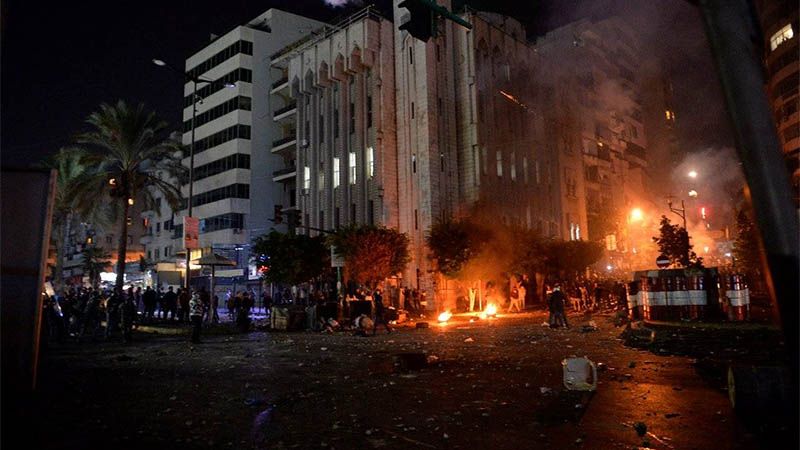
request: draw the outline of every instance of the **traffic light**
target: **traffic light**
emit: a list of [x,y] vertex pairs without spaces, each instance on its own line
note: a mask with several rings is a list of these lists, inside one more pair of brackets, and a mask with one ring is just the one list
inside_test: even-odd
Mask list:
[[280,224],[283,222],[283,216],[282,205],[274,205],[274,217],[273,221],[275,225]]
[[300,216],[300,211],[296,209],[293,209],[288,211],[288,225],[290,229],[292,229],[300,226],[301,225]]
[[401,8],[405,8],[409,11],[410,17],[408,21],[400,25],[398,29],[408,31],[414,37],[426,43],[430,38],[436,34],[435,14],[429,3],[423,0],[404,0],[397,5]]

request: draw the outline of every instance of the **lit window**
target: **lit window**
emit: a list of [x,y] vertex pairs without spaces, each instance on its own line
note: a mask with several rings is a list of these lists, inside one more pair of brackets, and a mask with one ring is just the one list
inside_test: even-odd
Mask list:
[[350,184],[354,184],[357,182],[356,165],[356,152],[349,152],[349,180]]
[[523,157],[523,171],[524,183],[527,184],[529,180],[528,162],[527,157]]
[[496,153],[496,162],[497,174],[498,178],[503,176],[502,157],[502,152],[498,150]]
[[340,158],[336,157],[334,158],[333,159],[333,188],[335,188],[339,187],[340,183]]
[[510,158],[510,176],[512,181],[516,181],[516,175],[515,158],[515,154],[516,153],[512,152]]
[[371,179],[374,175],[374,151],[373,147],[368,147],[367,150],[367,176]]
[[310,189],[310,182],[311,180],[310,169],[308,166],[304,166],[304,180],[303,185],[304,189]]
[[787,41],[793,38],[793,30],[791,24],[788,24],[776,32],[770,39],[770,47],[773,52],[778,46]]

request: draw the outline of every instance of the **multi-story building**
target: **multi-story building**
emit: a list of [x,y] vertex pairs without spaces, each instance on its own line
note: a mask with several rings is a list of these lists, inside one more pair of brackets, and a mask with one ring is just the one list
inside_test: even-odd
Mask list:
[[766,88],[772,106],[780,142],[782,145],[789,172],[792,178],[794,196],[798,205],[800,205],[800,97],[797,90],[800,85],[800,59],[798,51],[798,37],[800,20],[798,14],[798,5],[797,1],[781,0],[759,0],[758,5],[761,25],[764,35],[764,60],[768,76]]
[[[71,225],[66,243],[63,265],[64,280],[68,283],[81,285],[84,276],[82,251],[88,247],[95,247],[109,255],[108,268],[111,272],[116,272],[116,265],[119,242],[118,226],[116,222],[101,226],[89,223],[79,222]],[[140,207],[136,204],[131,210],[128,222],[127,250],[125,259],[126,263],[126,280],[139,279],[142,275],[139,265],[140,260],[145,254],[145,249],[141,242],[142,237],[146,235],[148,231],[142,220],[139,220]]]
[[[471,31],[455,26],[456,67],[454,71],[456,83],[456,107],[458,114],[458,202],[459,211],[473,213],[472,209],[479,208],[482,214],[507,224],[536,229],[545,237],[569,237],[562,230],[561,216],[556,212],[561,204],[557,179],[558,154],[547,138],[544,111],[541,100],[545,88],[537,83],[540,62],[534,46],[525,40],[525,30],[518,21],[501,15],[469,10],[463,17],[474,26]],[[576,212],[574,222],[581,216]]]
[[391,22],[368,8],[304,41],[288,47],[272,57],[272,71],[284,74],[284,81],[273,89],[272,98],[291,106],[275,113],[272,121],[284,131],[280,139],[272,143],[271,152],[283,158],[283,168],[277,166],[273,180],[278,187],[283,186],[281,196],[284,207],[296,208],[301,212],[302,232],[333,229],[352,224],[378,224],[396,228],[398,224],[397,150],[395,142],[394,73],[393,30]]
[[[194,124],[194,153],[192,215],[200,219],[200,253],[213,251],[237,260],[237,267],[224,275],[246,277],[251,239],[268,231],[268,223],[279,188],[271,181],[279,158],[271,152],[272,143],[280,138],[280,131],[272,119],[288,105],[277,104],[269,92],[282,76],[271,69],[270,56],[285,46],[302,38],[322,26],[321,22],[275,9],[270,10],[216,38],[186,60],[185,71],[192,77],[215,82],[197,85],[197,98],[193,97],[193,81],[187,81],[184,88],[183,134],[182,143],[188,150],[192,142],[193,108],[197,108]],[[162,209],[160,222],[153,218],[154,234],[164,233],[164,239],[147,242],[151,260],[161,261],[163,272],[183,271],[183,257],[175,256],[183,244],[174,238],[182,237],[185,209],[174,215]],[[182,187],[183,196],[188,198],[188,184]],[[190,160],[188,151],[184,155],[184,164],[188,166]],[[164,232],[165,218],[169,228]]]
[[[565,150],[570,147],[582,155],[582,168],[569,164],[559,168],[562,183],[566,188],[566,198],[579,199],[585,195],[586,232],[576,237],[594,240],[605,239],[608,250],[625,250],[625,243],[620,238],[619,225],[632,207],[651,201],[646,189],[648,159],[643,118],[643,107],[640,75],[636,61],[642,60],[635,35],[622,19],[614,17],[597,21],[581,20],[549,32],[537,41],[537,51],[541,58],[543,75],[552,88],[555,111],[563,110],[550,125],[557,141],[565,138],[569,141]],[[570,238],[576,238],[572,218],[563,220],[568,225]],[[562,205],[562,213],[570,214],[571,205]]]

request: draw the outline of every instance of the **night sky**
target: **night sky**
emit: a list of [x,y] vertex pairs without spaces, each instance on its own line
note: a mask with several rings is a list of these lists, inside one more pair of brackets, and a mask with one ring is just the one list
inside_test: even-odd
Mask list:
[[[329,22],[359,9],[359,4],[331,8],[321,0],[211,1],[110,2],[94,0],[46,3],[14,0],[2,2],[2,48],[0,149],[3,165],[25,166],[34,163],[63,146],[70,144],[74,135],[84,129],[84,119],[102,103],[123,99],[132,103],[143,102],[176,128],[180,122],[183,81],[173,73],[152,64],[151,60],[156,57],[182,68],[186,57],[204,46],[211,33],[221,34],[273,7]],[[555,0],[538,2],[492,1],[471,1],[478,9],[492,9],[515,15],[529,27],[529,36],[537,36],[552,28],[582,17],[601,17],[611,14],[622,15],[641,31],[647,45],[664,58],[666,72],[673,74],[676,86],[676,108],[684,126],[680,129],[684,144],[692,148],[731,145],[717,80],[697,12],[687,1],[647,2]],[[378,7],[390,12],[391,0],[380,0]]]

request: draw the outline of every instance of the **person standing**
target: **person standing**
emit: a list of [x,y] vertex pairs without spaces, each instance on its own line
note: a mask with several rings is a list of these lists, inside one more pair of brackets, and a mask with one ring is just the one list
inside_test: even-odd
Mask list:
[[122,297],[115,291],[114,291],[106,302],[106,320],[105,339],[109,341],[118,325],[120,315],[120,311],[123,301]]
[[214,324],[219,323],[220,319],[218,313],[219,298],[217,295],[213,295],[211,302],[211,313],[209,314],[210,322]]
[[519,302],[519,290],[515,287],[511,287],[509,295],[510,299],[508,308],[506,313],[511,313],[513,309],[516,309],[516,312],[521,312],[518,302]]
[[145,291],[143,295],[144,311],[144,316],[147,321],[149,321],[153,319],[157,301],[156,293],[149,285]]
[[380,290],[375,290],[373,297],[372,295],[375,308],[375,319],[373,325],[373,335],[376,335],[377,327],[380,323],[384,326],[388,333],[391,333],[392,331],[386,320],[383,302],[383,297],[381,294]]
[[201,342],[200,339],[201,335],[202,321],[204,306],[202,299],[203,297],[197,292],[193,292],[189,305],[189,314],[192,325],[191,342],[196,344]]
[[476,297],[477,292],[474,286],[472,286],[468,289],[469,307],[469,311],[472,312],[474,311],[474,308]]
[[137,305],[134,297],[128,295],[124,300],[120,308],[120,324],[124,343],[130,343],[132,340],[132,332],[137,310]]
[[550,305],[553,312],[553,322],[551,322],[551,326],[555,328],[563,326],[569,329],[565,314],[565,297],[561,289],[560,284],[556,284],[550,298]]
[[162,304],[166,306],[167,311],[170,317],[170,320],[175,320],[177,315],[178,303],[178,298],[177,294],[173,291],[173,287],[169,286],[168,290],[163,297]]

